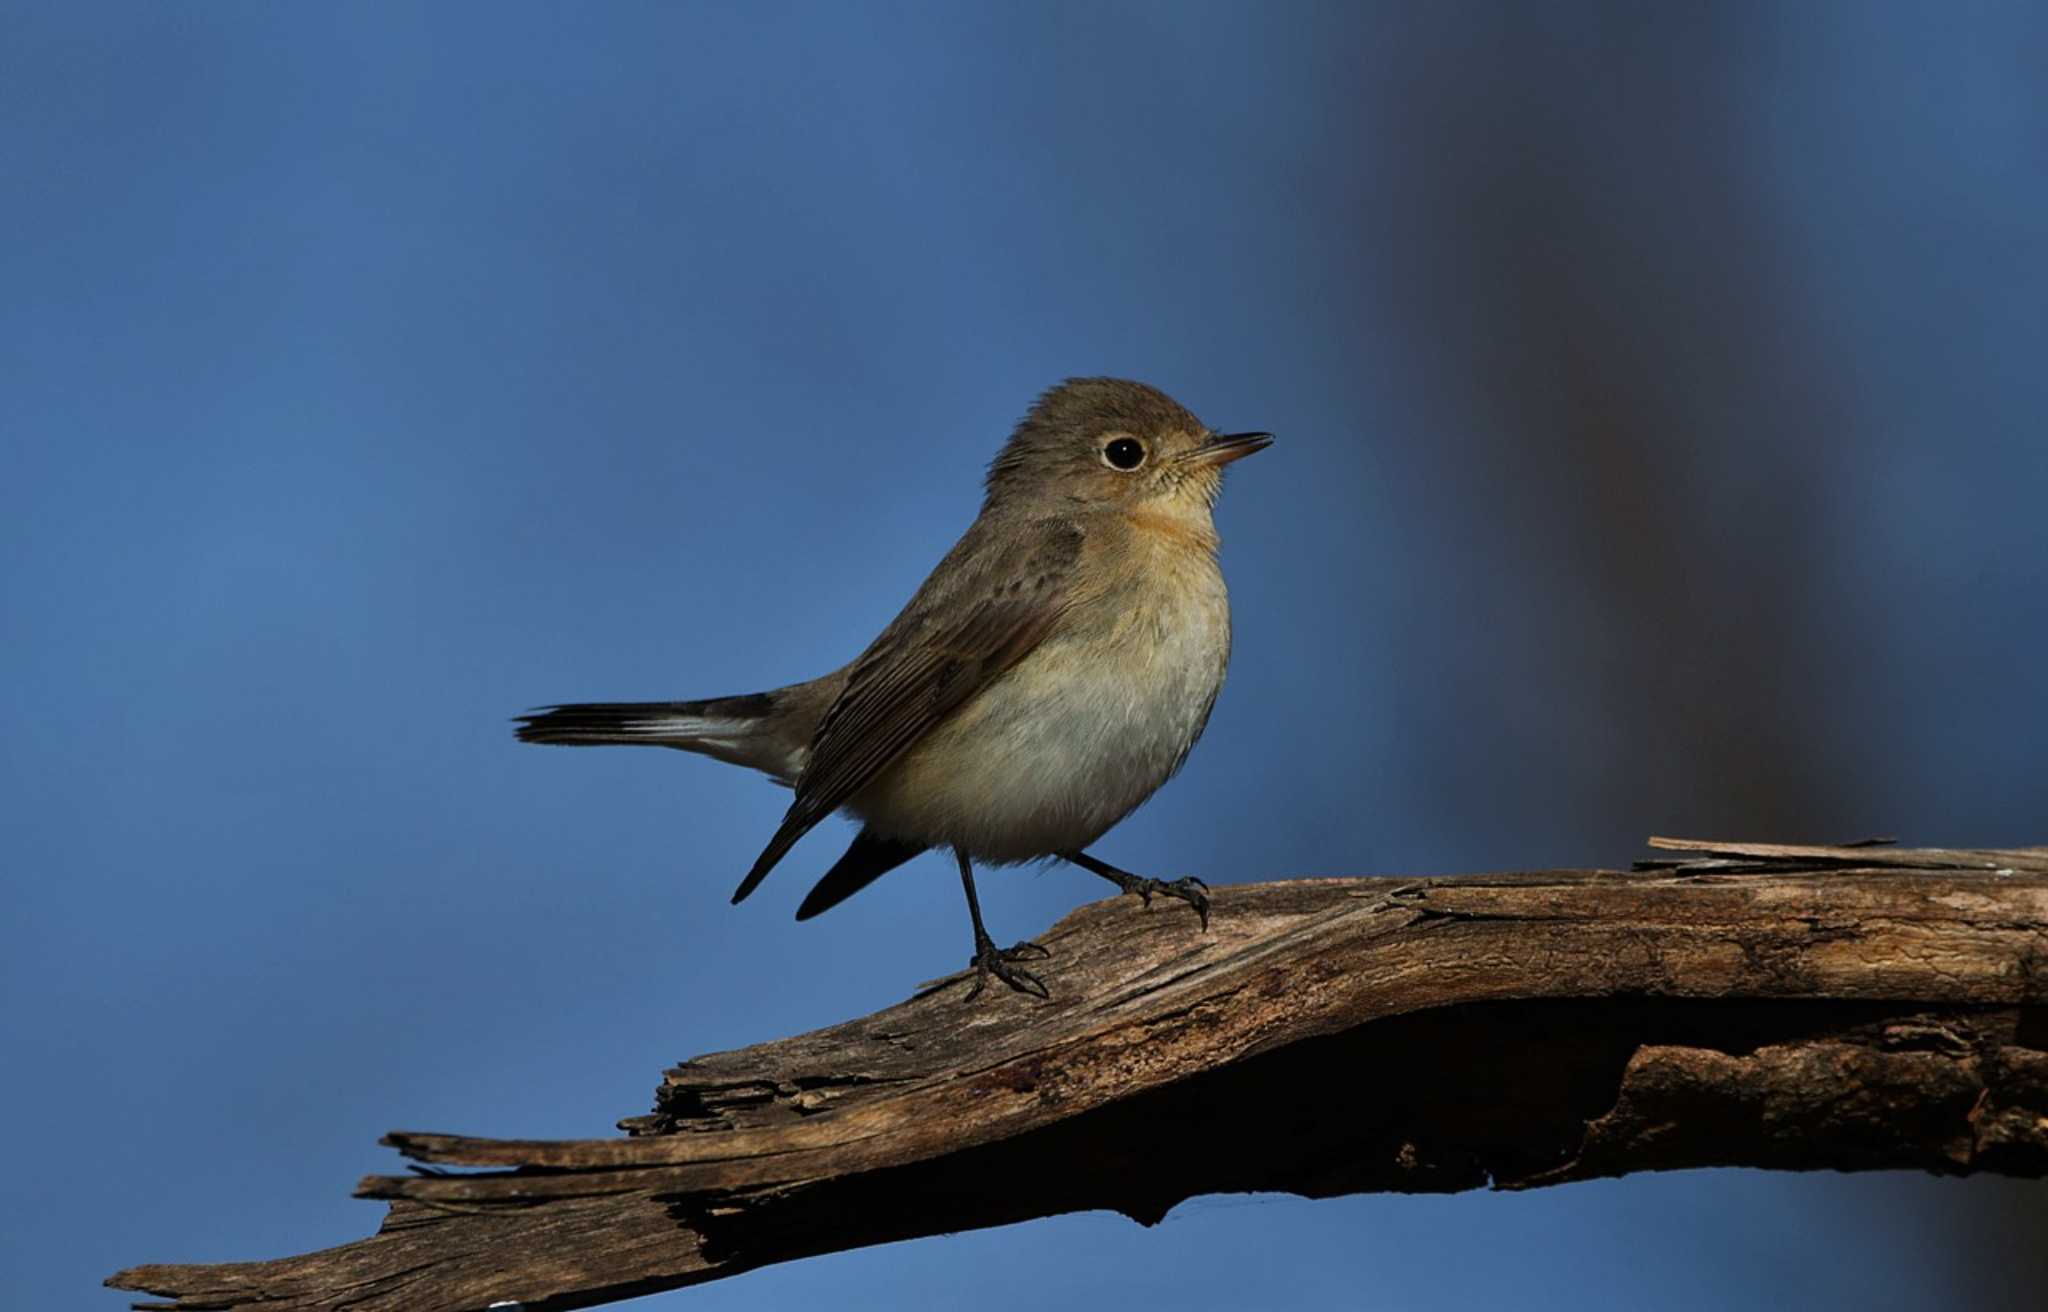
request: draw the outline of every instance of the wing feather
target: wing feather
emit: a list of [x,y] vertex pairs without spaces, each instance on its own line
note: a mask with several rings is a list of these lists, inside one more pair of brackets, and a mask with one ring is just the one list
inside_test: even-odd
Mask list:
[[792,803],[781,824],[733,896],[735,904],[746,897],[804,834],[857,793],[959,707],[1013,666],[1056,629],[1071,599],[1073,571],[1081,556],[1083,531],[1069,520],[1039,520],[1026,523],[980,520],[970,529],[909,604],[852,666],[846,685],[820,722]]

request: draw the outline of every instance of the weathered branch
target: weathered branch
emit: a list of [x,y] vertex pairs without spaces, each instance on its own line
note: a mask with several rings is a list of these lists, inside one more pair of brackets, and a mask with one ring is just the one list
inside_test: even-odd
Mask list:
[[1197,1192],[1277,1189],[1307,1195],[1534,1186],[1655,1169],[1714,1165],[2048,1174],[2048,849],[1962,851],[1653,842],[1712,856],[1637,872],[1570,871],[1462,878],[1293,881],[1218,889],[1212,933],[1171,905],[1144,912],[1126,898],[1080,908],[1046,935],[1051,1004],[1000,991],[969,1005],[952,985],[843,1026],[692,1061],[667,1073],[654,1113],[622,1122],[627,1138],[541,1143],[400,1132],[385,1141],[421,1162],[486,1171],[364,1179],[357,1194],[392,1202],[379,1234],[346,1246],[271,1262],[130,1268],[108,1283],[173,1298],[177,1308],[394,1309],[571,1308],[701,1282],[812,1254],[1089,1208],[1112,1208],[1149,1223]]

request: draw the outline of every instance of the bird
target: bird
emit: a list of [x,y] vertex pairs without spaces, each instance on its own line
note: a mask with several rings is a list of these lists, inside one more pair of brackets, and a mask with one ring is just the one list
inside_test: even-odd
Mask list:
[[1228,668],[1232,631],[1213,515],[1225,467],[1272,444],[1270,432],[1215,433],[1166,393],[1135,380],[1071,377],[1039,395],[988,466],[979,514],[892,622],[852,661],[820,677],[767,691],[689,701],[560,704],[516,716],[520,741],[566,745],[649,745],[678,749],[758,770],[795,793],[780,824],[731,897],[741,903],[808,832],[837,810],[862,826],[795,912],[800,922],[827,910],[927,849],[949,849],[957,864],[973,929],[971,1001],[993,976],[1017,992],[1049,999],[1047,985],[1024,964],[1050,955],[1031,940],[998,949],[982,918],[973,868],[1063,859],[1150,903],[1155,894],[1186,902],[1209,928],[1209,885],[1193,876],[1170,880],[1134,875],[1085,851],[1179,771],[1206,725]]

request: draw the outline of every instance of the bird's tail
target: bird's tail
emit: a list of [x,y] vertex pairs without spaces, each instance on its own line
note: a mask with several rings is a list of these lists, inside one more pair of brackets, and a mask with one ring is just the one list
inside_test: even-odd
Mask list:
[[543,708],[518,717],[517,736],[521,741],[565,745],[644,745],[669,747],[698,753],[763,771],[787,785],[802,771],[812,733],[823,708],[813,684],[766,692],[696,701],[570,704]]

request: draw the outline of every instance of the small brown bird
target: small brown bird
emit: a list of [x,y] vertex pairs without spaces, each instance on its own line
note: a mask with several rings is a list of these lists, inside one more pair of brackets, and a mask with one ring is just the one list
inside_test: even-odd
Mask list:
[[1187,901],[1208,925],[1207,885],[1192,877],[1166,881],[1133,875],[1083,851],[1178,771],[1203,729],[1225,675],[1230,649],[1229,612],[1212,515],[1225,465],[1271,444],[1270,433],[1215,434],[1168,396],[1136,381],[1071,379],[1040,397],[990,465],[981,513],[901,612],[856,660],[828,675],[772,691],[698,701],[561,705],[520,717],[519,739],[570,745],[637,744],[679,748],[760,770],[796,791],[783,821],[731,899],[742,901],[801,837],[836,809],[864,822],[852,845],[803,900],[796,918],[814,917],[929,847],[951,848],[957,860],[974,930],[974,997],[992,974],[1017,990],[1048,997],[1042,981],[1018,963],[1048,955],[1030,941],[998,950],[981,920],[971,862],[1006,865],[1059,856],[1149,901],[1155,892]]

